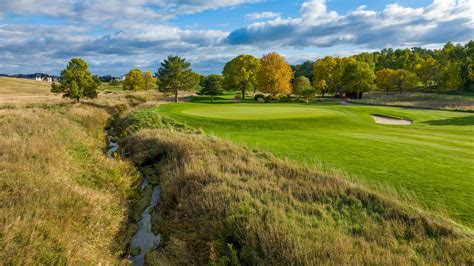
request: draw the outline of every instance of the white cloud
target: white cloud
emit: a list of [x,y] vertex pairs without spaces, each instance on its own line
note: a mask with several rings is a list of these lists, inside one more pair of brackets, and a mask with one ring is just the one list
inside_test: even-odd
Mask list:
[[271,12],[267,11],[267,12],[254,13],[250,13],[246,15],[245,16],[246,19],[251,20],[255,20],[270,19],[279,17],[280,15],[279,13]]
[[451,41],[467,41],[474,36],[474,0],[434,0],[432,4],[425,7],[417,8],[404,7],[398,4],[388,4],[383,11],[368,10],[367,6],[362,6],[345,15],[340,15],[333,11],[327,10],[326,0],[311,0],[302,4],[299,18],[280,19],[280,18],[251,24],[246,27],[233,31],[225,42],[235,45],[240,44],[280,47],[304,47],[311,46],[322,47],[331,46],[344,43],[368,47],[403,46],[407,44],[414,44],[421,45]]
[[177,0],[173,1],[165,0],[101,0],[100,2],[93,0],[0,0],[0,14],[4,12],[10,12],[19,15],[38,15],[64,18],[77,21],[87,21],[91,22],[102,21],[110,19],[131,19],[135,20],[158,19],[168,19],[176,16],[197,13],[207,10],[238,6],[247,3],[254,3],[260,0],[228,0],[224,1],[218,0]]

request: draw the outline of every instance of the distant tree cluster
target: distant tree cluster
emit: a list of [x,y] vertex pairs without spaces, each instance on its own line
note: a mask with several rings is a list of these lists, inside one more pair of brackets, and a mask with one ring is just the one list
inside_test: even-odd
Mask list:
[[[410,49],[384,49],[379,52],[369,53],[365,52],[351,57],[326,57],[315,61],[312,65],[312,72],[308,73],[309,61],[292,67],[295,72],[295,77],[304,76],[310,79],[314,88],[323,96],[328,93],[342,93],[359,97],[361,92],[373,89],[385,90],[388,94],[390,91],[401,93],[405,91],[416,90],[439,91],[443,92],[464,90],[469,91],[474,91],[474,40],[464,45],[448,43],[441,49],[432,50],[415,47]],[[375,74],[374,84],[370,81],[374,76],[368,73],[368,68]],[[360,75],[353,73],[356,69]]]
[[[158,89],[161,91],[173,93],[177,102],[179,91],[187,91],[194,90],[211,97],[211,101],[225,90],[238,90],[244,100],[247,92],[254,92],[258,91],[273,96],[294,94],[309,99],[319,92],[323,97],[327,94],[338,94],[344,97],[360,98],[366,92],[377,89],[389,92],[393,91],[401,93],[416,89],[425,89],[430,91],[456,91],[463,90],[474,91],[474,40],[464,45],[448,43],[441,49],[433,50],[420,48],[402,49],[384,49],[379,52],[363,53],[348,57],[335,57],[327,56],[314,62],[306,61],[300,65],[290,66],[284,57],[274,52],[265,55],[259,59],[251,55],[242,54],[225,64],[222,75],[214,75],[204,76],[192,71],[190,63],[185,59],[178,56],[170,56],[164,60],[155,75],[150,72],[143,73],[138,69],[132,69],[126,76],[122,84],[124,90],[134,91]],[[77,58],[70,61],[66,69],[61,72],[60,82],[52,85],[52,92],[60,93],[77,101],[82,98],[96,98],[100,81],[99,77],[91,75],[84,60]]]

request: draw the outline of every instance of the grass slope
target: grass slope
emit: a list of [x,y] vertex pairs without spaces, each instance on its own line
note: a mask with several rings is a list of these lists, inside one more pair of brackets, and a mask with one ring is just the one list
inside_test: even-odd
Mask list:
[[[270,155],[251,151],[213,137],[186,133],[168,129],[154,129],[135,132],[125,140],[125,146],[134,162],[147,168],[147,173],[159,176],[162,193],[159,204],[153,212],[153,229],[163,235],[161,248],[146,255],[147,263],[154,265],[250,265],[387,264],[470,264],[474,262],[473,235],[456,230],[450,223],[435,220],[408,204],[390,197],[372,193],[363,186],[354,184],[337,174],[300,167],[290,162],[277,159]],[[143,123],[145,127],[162,125],[162,119],[155,124]],[[139,128],[132,123],[128,127]]]
[[0,77],[0,95],[5,96],[43,96],[54,95],[50,92],[51,88],[51,83],[26,79],[5,77]]
[[[373,185],[386,185],[404,193],[412,194],[422,203],[433,209],[443,210],[453,218],[471,227],[474,226],[474,193],[474,141],[474,118],[473,114],[425,110],[364,106],[342,106],[336,103],[326,102],[311,105],[297,104],[221,104],[185,103],[152,107],[141,110],[144,116],[165,115],[187,124],[241,144],[271,152],[281,158],[287,158],[304,164],[319,165],[332,169],[340,169]],[[415,123],[409,126],[395,126],[375,124],[369,114],[379,114],[410,119]],[[293,117],[290,119],[278,119],[282,117]]]
[[[58,104],[37,96],[30,97],[36,101],[32,104],[30,98],[0,105],[0,264],[11,265],[22,265],[103,264],[108,265],[129,264],[124,259],[131,237],[137,229],[136,224],[148,202],[152,191],[147,191],[143,197],[138,187],[142,179],[132,164],[127,161],[108,159],[105,153],[106,143],[104,129],[110,118],[110,112],[117,103],[123,111],[129,105],[139,104],[149,99],[156,99],[157,93],[139,93],[131,95],[123,93],[102,94],[94,101],[85,101],[79,104],[63,98]],[[19,83],[14,83],[19,86],[18,91],[28,91]],[[0,91],[0,98],[5,95],[4,91]]]

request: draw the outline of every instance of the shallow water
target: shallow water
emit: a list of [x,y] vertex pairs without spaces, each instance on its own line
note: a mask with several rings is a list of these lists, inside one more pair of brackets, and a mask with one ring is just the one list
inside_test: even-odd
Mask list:
[[113,141],[113,138],[111,134],[112,133],[114,129],[112,127],[111,129],[107,131],[108,145],[107,155],[109,158],[113,158],[113,154],[118,151],[119,147],[120,147],[119,144]]
[[148,251],[157,247],[160,241],[160,235],[155,235],[151,230],[151,210],[155,207],[158,202],[159,198],[160,190],[159,186],[154,186],[153,191],[149,206],[146,208],[142,214],[142,219],[139,223],[137,233],[133,237],[131,243],[131,248],[140,248],[140,253],[136,256],[132,257],[133,265],[143,265],[145,255]]
[[[138,224],[138,229],[136,233],[133,237],[131,241],[131,248],[140,248],[140,253],[132,258],[133,265],[142,266],[144,263],[145,254],[152,249],[156,248],[161,240],[160,235],[155,235],[151,230],[151,211],[157,204],[159,200],[160,190],[159,186],[154,186],[152,196],[149,204],[142,214],[142,218]],[[120,148],[119,144],[113,141],[113,136],[114,129],[112,128],[107,131],[108,147],[107,156],[112,159],[114,158],[113,154]],[[142,183],[140,187],[143,192],[149,184],[147,176],[143,174],[143,179]]]

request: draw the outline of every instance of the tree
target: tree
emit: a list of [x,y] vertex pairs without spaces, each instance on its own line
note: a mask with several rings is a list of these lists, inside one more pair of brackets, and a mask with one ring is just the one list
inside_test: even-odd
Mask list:
[[241,91],[242,95],[242,99],[245,99],[245,92],[253,89],[255,94],[256,82],[256,75],[260,67],[260,60],[251,55],[240,55],[225,64],[223,72],[224,80],[224,85],[227,89],[232,90],[237,90]]
[[398,89],[400,94],[405,90],[405,91],[413,88],[416,87],[419,81],[418,77],[413,73],[407,70],[403,69],[401,69],[394,71],[390,76],[390,81],[393,85],[395,87]]
[[114,79],[112,79],[109,83],[110,86],[119,86],[120,84],[120,82],[118,80]]
[[362,62],[353,61],[348,63],[345,67],[343,72],[342,81],[341,85],[343,86],[345,92],[351,93],[355,93],[357,98],[361,98],[363,92],[367,92],[372,90],[376,87],[374,81],[376,77],[372,68],[368,63]]
[[313,66],[313,85],[316,89],[320,91],[322,97],[329,92],[334,92],[339,81],[335,72],[336,70],[337,63],[336,59],[330,56],[324,57],[326,58],[316,60]]
[[210,95],[211,97],[211,102],[214,102],[214,96],[219,95],[223,93],[223,87],[222,85],[223,81],[223,77],[220,75],[213,74],[203,78],[203,80],[201,84],[201,89],[200,94],[206,95]]
[[308,60],[309,61],[302,62],[304,63],[298,65],[292,66],[293,72],[294,70],[294,78],[297,78],[301,76],[305,76],[306,77],[310,80],[312,80],[313,76],[312,67],[313,69],[313,62]]
[[258,90],[264,93],[268,93],[272,95],[285,94],[291,94],[291,81],[293,77],[293,72],[290,66],[283,57],[278,54],[274,52],[264,55],[261,59],[261,65],[259,70],[257,73],[257,86]]
[[189,63],[184,59],[178,56],[168,56],[161,64],[161,66],[158,70],[157,75],[158,73],[159,86],[160,90],[166,92],[172,92],[175,97],[175,102],[179,101],[178,100],[178,95],[179,91],[188,91],[194,89],[196,85],[196,80],[192,70]]
[[304,92],[307,92],[307,90],[312,89],[311,83],[309,79],[307,77],[303,76],[300,76],[293,80],[293,81],[292,85],[294,94],[300,96],[304,96]]
[[145,84],[144,79],[142,73],[139,69],[133,69],[129,71],[129,72],[126,76],[124,81],[122,85],[124,90],[137,91],[139,91],[145,89]]
[[394,70],[389,68],[385,68],[376,72],[376,84],[379,89],[384,90],[387,92],[388,95],[389,90],[393,88],[393,85],[391,81],[391,76],[394,71]]
[[417,69],[417,73],[424,85],[429,87],[430,92],[432,91],[432,87],[436,84],[439,79],[440,65],[436,60],[431,57],[428,57],[425,61],[421,63],[419,67]]
[[461,74],[461,63],[459,62],[450,62],[441,68],[441,77],[440,84],[443,89],[448,90],[457,90],[461,88],[463,84],[463,82]]
[[78,102],[82,98],[97,98],[97,90],[99,85],[93,78],[91,74],[88,70],[88,66],[86,62],[82,59],[78,58],[73,58],[68,64],[67,68],[62,71],[60,75],[60,79],[59,84],[53,83],[51,91],[54,93],[63,93],[63,97],[74,99]]
[[156,77],[153,76],[151,72],[148,71],[143,74],[144,85],[144,89],[147,90],[156,89],[158,85],[158,81]]

